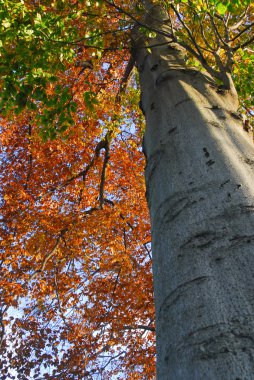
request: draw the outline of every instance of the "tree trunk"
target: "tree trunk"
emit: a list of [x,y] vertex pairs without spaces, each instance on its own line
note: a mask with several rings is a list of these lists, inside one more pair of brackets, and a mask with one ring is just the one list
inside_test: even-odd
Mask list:
[[250,380],[254,378],[254,182],[253,176],[254,160],[254,146],[251,139],[243,129],[237,113],[237,96],[229,91],[220,91],[209,76],[185,67],[181,54],[176,45],[170,47],[165,45],[152,48],[150,52],[138,45],[136,51],[136,60],[140,75],[141,101],[146,120],[146,130],[144,140],[144,151],[147,159],[146,174],[147,198],[151,216],[154,283],[156,316],[157,352],[157,380]]

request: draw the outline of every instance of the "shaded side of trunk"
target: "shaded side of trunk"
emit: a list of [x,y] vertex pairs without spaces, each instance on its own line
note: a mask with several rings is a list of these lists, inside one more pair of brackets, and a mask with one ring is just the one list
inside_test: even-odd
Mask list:
[[157,379],[162,380],[251,380],[254,373],[254,200],[254,147],[251,139],[242,128],[241,121],[237,115],[237,98],[228,91],[220,92],[211,78],[193,69],[187,69],[176,46],[153,47],[150,53],[142,48],[137,48],[136,60],[140,75],[141,102],[147,125],[144,140],[144,150],[147,161],[146,174],[147,198],[151,217],[157,340]]

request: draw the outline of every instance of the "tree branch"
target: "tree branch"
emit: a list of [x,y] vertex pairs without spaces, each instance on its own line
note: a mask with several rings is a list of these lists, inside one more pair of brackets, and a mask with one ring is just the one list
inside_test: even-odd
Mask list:
[[186,31],[190,39],[197,50],[199,55],[200,55],[200,59],[198,59],[203,61],[201,62],[206,62],[206,61],[200,49],[198,43],[197,45],[196,41],[187,25],[184,22],[181,17],[181,16],[176,8],[172,3],[171,6],[171,7],[175,13],[179,21],[182,25]]
[[120,12],[128,16],[130,19],[134,21],[136,25],[147,29],[148,30],[153,31],[159,34],[160,35],[170,38],[172,38],[172,34],[153,27],[146,24],[142,22],[130,13],[126,11],[122,8],[114,3],[108,0],[102,0],[104,1],[109,5],[114,7]]
[[101,176],[100,186],[99,197],[99,202],[100,208],[102,208],[104,203],[104,190],[106,174],[106,170],[109,159],[110,158],[109,153],[109,143],[107,137],[105,139],[106,143],[105,148],[104,146],[105,152],[103,164]]
[[228,27],[229,30],[232,31],[239,28],[243,23],[246,19],[247,11],[249,10],[249,6],[247,6],[245,10],[236,23]]
[[67,323],[66,318],[62,309],[59,293],[58,289],[57,272],[56,268],[55,266],[54,281],[55,289],[57,302],[59,311],[62,319],[64,323],[69,330],[71,330],[70,325]]
[[134,330],[141,329],[154,332],[155,331],[155,327],[151,326],[141,325],[137,325],[135,326],[123,326],[123,329],[126,330]]
[[241,48],[242,48],[242,49],[250,44],[254,41],[254,36],[252,37],[248,40],[243,43],[240,44],[236,46],[232,49],[234,52]]
[[[28,160],[28,168],[26,180],[24,187],[25,191],[27,189],[29,180],[31,176],[32,168],[32,159],[33,161],[32,153],[30,152]],[[28,137],[29,135],[28,140],[29,140],[28,144],[30,145],[30,139],[32,132],[32,127],[30,123],[28,125]]]
[[129,78],[133,69],[135,62],[135,60],[132,53],[131,55],[128,62],[123,76],[121,80],[118,93],[116,96],[116,101],[117,103],[120,102],[121,98],[121,94],[125,91]]
[[66,228],[62,230],[58,236],[54,245],[53,249],[47,254],[42,263],[40,269],[36,270],[30,277],[29,279],[30,281],[34,279],[39,273],[43,272],[49,259],[53,256],[58,246],[61,239],[68,230],[67,228]]

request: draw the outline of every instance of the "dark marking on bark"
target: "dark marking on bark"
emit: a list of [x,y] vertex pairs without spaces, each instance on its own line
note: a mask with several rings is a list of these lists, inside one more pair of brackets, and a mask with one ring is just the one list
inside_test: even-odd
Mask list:
[[232,180],[229,179],[227,180],[220,185],[220,188],[222,188]]
[[190,237],[185,243],[180,246],[180,248],[185,248],[183,249],[190,248],[195,248],[204,249],[208,248],[218,241],[221,237],[220,235],[214,232],[210,231],[204,231]]
[[171,45],[168,45],[167,49],[168,47],[168,50],[176,52],[180,51],[180,50],[176,48]]
[[230,198],[231,198],[231,193],[227,193],[227,197]]
[[254,212],[254,205],[241,205],[241,210],[245,213]]
[[156,64],[154,64],[151,68],[150,70],[152,71],[156,71],[158,67],[158,63]]
[[217,128],[222,128],[221,124],[217,122],[212,120],[213,121],[208,121],[209,124]]
[[218,93],[222,95],[225,95],[226,91],[225,89],[219,86],[216,91]]
[[237,235],[233,237],[228,240],[232,243],[231,244],[229,248],[230,248],[247,243],[248,244],[249,244],[254,241],[254,235]]
[[175,128],[171,128],[168,132],[168,136],[169,135],[177,130],[177,127],[173,127]]
[[167,364],[169,361],[169,355],[167,355],[164,357],[164,360]]
[[199,72],[199,71],[195,69],[187,68],[180,68],[179,70],[185,74],[188,75],[195,76],[200,73]]
[[251,166],[254,166],[254,160],[247,158],[243,158],[243,161],[247,164]]
[[210,107],[205,107],[211,109],[217,116],[220,119],[226,119],[226,114],[225,116],[226,110],[222,108],[217,105],[213,105]]
[[150,107],[151,110],[154,110],[155,108],[155,104],[153,102]]
[[239,113],[234,112],[230,112],[230,115],[234,118],[238,120],[242,120],[242,115]]
[[192,100],[190,99],[192,98],[187,98],[178,102],[174,105],[175,107],[179,106],[179,105]]
[[167,70],[159,74],[158,78],[157,78],[155,83],[157,84],[155,85],[159,85],[163,82],[169,80],[176,79],[176,76],[174,70]]
[[208,166],[212,166],[215,162],[214,160],[210,159],[210,160],[206,162],[207,167]]
[[190,205],[190,203],[189,199],[188,199],[184,197],[184,198],[179,199],[170,206],[170,208],[164,217],[164,223],[168,223],[174,220],[184,209]]
[[192,347],[194,348],[199,359],[204,360],[215,359],[219,356],[220,358],[224,354],[230,353],[234,355],[242,351],[252,352],[254,348],[253,325],[253,320],[248,321],[248,317],[241,322],[231,319],[226,323],[222,322],[214,325],[207,326],[203,328],[200,328],[190,333],[185,340],[184,347]]
[[252,214],[254,211],[254,205],[246,205],[241,204],[237,205],[232,205],[224,209],[225,210],[221,213],[216,215],[215,219],[220,219],[224,220],[229,221],[233,218],[240,218],[242,215],[247,214]]
[[161,148],[157,150],[148,158],[146,168],[146,172],[147,182],[148,184],[150,180],[154,173],[157,166],[160,161],[162,156],[165,154],[165,151],[162,146]]
[[169,293],[163,301],[160,308],[159,313],[159,318],[165,319],[164,316],[167,318],[167,314],[169,309],[176,304],[178,300],[190,290],[191,290],[193,286],[198,286],[209,278],[209,276],[200,276],[193,279],[187,281],[177,286],[173,291]]
[[207,148],[204,147],[203,150],[206,158],[207,156],[207,159],[210,155],[207,149]]
[[226,332],[222,334],[208,338],[207,340],[203,341],[201,346],[199,358],[202,360],[216,359],[219,355],[220,358],[222,354],[232,353],[235,354],[240,351],[249,351],[254,349],[253,338],[250,336],[243,336],[239,335],[231,336],[234,335],[230,332]]

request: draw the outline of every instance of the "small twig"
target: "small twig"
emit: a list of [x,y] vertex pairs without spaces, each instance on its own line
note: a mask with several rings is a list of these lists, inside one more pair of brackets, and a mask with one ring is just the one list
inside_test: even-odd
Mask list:
[[116,101],[117,103],[120,102],[121,98],[121,94],[125,91],[126,87],[135,63],[135,60],[132,53],[131,55],[128,62],[123,76],[120,83],[119,90],[116,96]]
[[212,15],[211,15],[209,11],[207,14],[209,15],[211,22],[212,27],[215,33],[215,35],[217,42],[218,46],[221,47],[221,42],[222,44],[227,46],[227,44],[222,38],[214,21],[214,19]]
[[239,38],[241,35],[254,26],[254,22],[250,24],[236,35],[235,37],[230,40],[230,42],[232,42]]
[[155,327],[151,326],[141,325],[137,325],[135,326],[123,326],[123,329],[126,330],[136,330],[140,329],[154,332],[155,331]]
[[152,252],[147,248],[147,244],[149,244],[150,243],[144,243],[143,246],[145,249],[151,261],[152,259],[152,257],[150,252]]
[[113,290],[112,294],[112,298],[113,300],[114,296],[116,289],[119,279],[122,268],[121,266],[118,271],[117,276],[115,281]]
[[47,254],[42,263],[40,269],[36,270],[30,277],[29,280],[32,281],[39,273],[43,272],[45,268],[47,263],[49,260],[54,254],[58,246],[61,239],[68,230],[67,228],[66,228],[62,230],[58,236],[54,245],[53,249]]
[[210,50],[214,55],[215,51],[215,50],[208,41],[205,35],[205,31],[204,30],[202,21],[199,15],[193,7],[193,11],[196,17],[198,18],[199,22],[199,23],[201,34],[207,48],[210,49]]
[[106,145],[105,139],[102,139],[96,146],[94,155],[90,162],[86,167],[86,168],[73,176],[65,181],[65,182],[58,186],[54,187],[49,190],[49,192],[53,192],[67,186],[73,181],[78,178],[83,177],[84,182],[88,172],[94,164],[97,157],[98,159],[99,155],[99,154],[102,149],[105,148],[105,143]]
[[55,289],[57,302],[59,311],[63,321],[66,326],[69,330],[71,329],[69,324],[66,322],[66,318],[62,309],[62,308],[59,295],[58,287],[57,276],[57,271],[55,266],[54,281]]
[[182,18],[175,6],[172,4],[171,3],[171,7],[175,13],[178,19],[186,31],[191,41],[197,50],[199,55],[200,55],[200,59],[202,62],[206,62],[206,61],[201,51],[199,46],[196,42],[196,41],[191,32],[189,28],[182,19]]
[[[28,160],[28,170],[26,180],[24,187],[25,191],[27,189],[29,180],[31,176],[32,168],[32,159],[33,161],[32,153],[30,152]],[[30,144],[30,140],[32,133],[32,127],[30,123],[28,125],[28,134],[29,136],[28,141],[29,146]]]
[[241,48],[242,48],[242,49],[250,44],[254,41],[254,36],[252,37],[248,40],[243,43],[240,43],[240,44],[236,46],[232,49],[234,52]]
[[246,18],[247,13],[249,9],[249,6],[247,6],[243,13],[238,19],[238,21],[234,24],[228,27],[229,30],[232,31],[239,28],[242,25]]
[[100,208],[102,208],[104,203],[104,190],[106,175],[106,170],[109,159],[110,158],[109,153],[109,144],[107,138],[106,140],[106,144],[104,148],[105,150],[105,152],[103,164],[101,175],[100,187],[99,194],[99,200]]
[[160,29],[155,28],[148,25],[142,22],[136,18],[130,13],[124,10],[124,9],[112,2],[107,0],[104,0],[107,4],[114,7],[120,12],[126,15],[132,20],[134,21],[136,25],[147,29],[148,30],[153,31],[159,34],[160,35],[167,37],[172,38],[172,34],[166,32]]
[[0,330],[1,328],[0,337],[0,349],[3,343],[5,332],[5,327],[3,322],[3,318],[4,314],[6,311],[8,307],[6,306],[5,308],[1,310],[0,315]]

